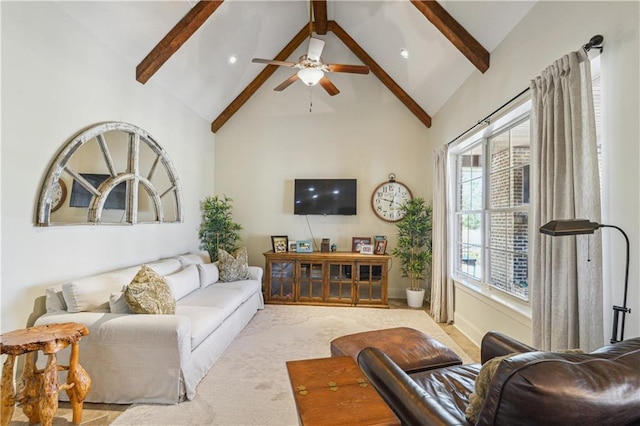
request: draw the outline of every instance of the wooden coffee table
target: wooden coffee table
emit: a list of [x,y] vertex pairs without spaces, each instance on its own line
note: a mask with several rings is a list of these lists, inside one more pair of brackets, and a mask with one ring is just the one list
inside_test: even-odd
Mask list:
[[292,361],[286,363],[301,424],[306,426],[347,424],[352,425],[401,425],[399,420],[378,394],[350,356]]

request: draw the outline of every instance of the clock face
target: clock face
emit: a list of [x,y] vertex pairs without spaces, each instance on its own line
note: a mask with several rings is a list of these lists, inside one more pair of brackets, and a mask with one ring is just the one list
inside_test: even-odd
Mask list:
[[388,181],[378,186],[373,192],[371,200],[372,209],[378,217],[386,221],[395,222],[401,220],[404,216],[401,211],[400,207],[406,202],[412,200],[412,194],[408,187],[400,182],[396,181]]
[[67,192],[65,183],[61,179],[53,186],[52,190],[51,213],[57,210],[61,207],[65,200],[66,196],[66,192]]

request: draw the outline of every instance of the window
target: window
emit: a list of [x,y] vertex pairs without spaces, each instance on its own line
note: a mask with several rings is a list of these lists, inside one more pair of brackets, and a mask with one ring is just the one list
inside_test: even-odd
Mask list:
[[[526,102],[511,111],[483,130],[463,141],[451,149],[452,159],[455,163],[456,178],[455,187],[455,236],[454,273],[469,282],[481,284],[508,294],[526,302],[529,298],[528,275],[528,252],[530,185],[530,102]],[[592,80],[599,163],[602,149],[600,57],[596,56],[591,62]]]
[[455,156],[456,162],[456,257],[454,267],[457,273],[524,300],[528,300],[528,244],[530,188],[530,125],[528,105],[517,109],[517,116],[505,118],[496,126],[486,129],[482,136],[458,150]]

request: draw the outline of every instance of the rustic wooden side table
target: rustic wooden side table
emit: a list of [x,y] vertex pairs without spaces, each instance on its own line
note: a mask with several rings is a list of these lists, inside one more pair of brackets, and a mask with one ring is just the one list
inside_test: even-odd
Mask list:
[[[54,415],[58,407],[58,392],[65,389],[70,399],[73,411],[73,424],[81,423],[83,402],[91,387],[91,378],[78,362],[79,354],[79,340],[90,333],[84,325],[76,323],[60,323],[33,327],[14,331],[0,335],[0,343],[1,353],[8,355],[2,370],[1,425],[6,426],[11,420],[16,402],[21,404],[24,412],[31,424],[40,422],[43,426],[52,425]],[[26,354],[25,365],[16,391],[13,384],[13,374],[16,356]],[[71,345],[71,353],[69,366],[58,366],[56,353]],[[36,368],[36,354],[39,349],[49,357],[46,367],[41,371]],[[58,387],[58,374],[59,370],[68,370],[67,383]]]
[[365,378],[364,374],[350,356],[291,361],[286,362],[301,425],[307,426],[330,425],[400,425],[400,421],[375,390]]

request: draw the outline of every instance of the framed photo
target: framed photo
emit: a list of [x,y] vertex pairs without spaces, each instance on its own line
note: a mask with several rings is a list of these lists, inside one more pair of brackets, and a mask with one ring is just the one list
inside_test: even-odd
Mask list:
[[374,253],[377,255],[384,255],[386,251],[387,242],[386,238],[385,240],[378,240],[375,242]]
[[288,236],[271,236],[272,246],[273,252],[275,253],[279,253],[286,252],[288,247]]
[[294,240],[289,240],[288,243],[288,251],[291,252],[296,252],[297,250],[297,242]]
[[371,244],[362,244],[360,247],[360,253],[363,254],[373,254],[374,248],[375,247]]
[[297,241],[296,244],[296,251],[299,252],[305,253],[309,253],[313,252],[313,248],[312,243],[310,240],[303,240],[301,241]]
[[371,244],[371,237],[353,237],[352,240],[352,252],[361,252],[361,246],[364,244]]

